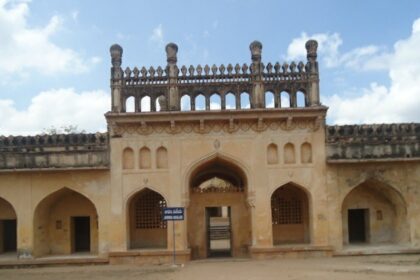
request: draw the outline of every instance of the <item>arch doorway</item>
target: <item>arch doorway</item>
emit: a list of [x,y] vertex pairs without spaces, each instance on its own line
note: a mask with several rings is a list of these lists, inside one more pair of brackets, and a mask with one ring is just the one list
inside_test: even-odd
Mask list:
[[165,200],[162,195],[148,188],[146,188],[133,195],[131,199],[128,202],[128,211],[129,241],[128,248],[133,249],[160,248],[167,248],[167,222],[162,220],[162,216],[163,208],[167,205]]
[[400,193],[394,188],[376,180],[367,180],[357,186],[347,194],[342,205],[343,239],[344,245],[353,244],[403,244],[409,242],[409,227],[407,221],[407,209],[406,204]]
[[96,209],[94,205],[89,199],[77,192],[67,188],[63,188],[49,195],[41,201],[35,209],[34,218],[34,254],[36,257],[48,255],[64,255],[76,253],[90,253],[97,254],[98,250],[98,217]]
[[309,225],[309,201],[307,193],[300,187],[292,183],[288,183],[280,187],[272,194],[271,199],[272,229],[273,241],[273,245],[300,244],[310,242]]
[[200,259],[209,257],[226,256],[240,257],[248,255],[248,248],[251,243],[251,233],[250,212],[246,203],[247,191],[247,179],[242,169],[228,160],[216,157],[195,168],[190,177],[189,184],[190,203],[187,210],[188,222],[188,239],[189,245],[192,251],[192,259]]
[[15,253],[17,249],[17,220],[15,211],[12,205],[4,199],[0,198],[0,254],[9,253]]

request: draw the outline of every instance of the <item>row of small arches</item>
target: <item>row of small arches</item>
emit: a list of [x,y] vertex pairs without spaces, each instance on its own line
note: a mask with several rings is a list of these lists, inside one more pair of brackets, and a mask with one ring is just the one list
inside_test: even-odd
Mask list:
[[[296,158],[295,145],[289,142],[283,146],[283,164],[294,164],[297,162]],[[310,143],[306,142],[300,145],[300,163],[306,164],[308,163],[312,163],[312,148]],[[267,164],[272,165],[280,163],[279,157],[279,153],[277,144],[272,143],[267,146]]]
[[[122,156],[122,168],[125,170],[131,170],[136,168],[143,169],[149,169],[153,168],[152,151],[147,147],[142,147],[139,151],[138,156],[139,154],[138,160],[135,159],[135,154],[134,150],[130,147],[126,147],[123,151]],[[161,146],[155,150],[155,167],[158,169],[164,169],[168,168],[168,153],[166,147]],[[137,168],[136,166],[136,162],[138,162]]]
[[[242,109],[250,109],[251,105],[250,98],[250,94],[247,92],[237,93],[237,94],[230,92],[225,94],[214,93],[210,95],[206,95],[201,93],[197,94],[183,94],[180,103],[181,111],[221,110]],[[264,98],[265,108],[279,108],[302,107],[306,107],[308,103],[307,96],[301,91],[291,94],[286,91],[276,94],[270,91],[266,91]],[[159,98],[152,98],[147,95],[140,98],[136,98],[132,96],[127,98],[125,104],[125,112],[148,112],[161,111],[161,105],[159,102]]]

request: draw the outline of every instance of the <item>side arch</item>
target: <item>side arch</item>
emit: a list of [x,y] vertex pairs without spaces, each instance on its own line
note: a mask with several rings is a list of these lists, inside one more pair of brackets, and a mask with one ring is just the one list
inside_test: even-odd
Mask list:
[[17,248],[17,214],[15,209],[12,204],[7,200],[0,196],[0,255],[3,253],[16,252]]
[[344,245],[355,243],[378,244],[404,244],[410,242],[410,230],[407,218],[407,204],[400,191],[390,185],[376,179],[371,178],[361,182],[349,190],[343,197],[341,205],[343,240]]
[[98,213],[95,205],[89,197],[77,191],[67,187],[64,187],[49,194],[39,201],[34,211],[33,223],[34,227],[34,256],[70,254],[80,252],[89,252],[95,254],[98,252]]

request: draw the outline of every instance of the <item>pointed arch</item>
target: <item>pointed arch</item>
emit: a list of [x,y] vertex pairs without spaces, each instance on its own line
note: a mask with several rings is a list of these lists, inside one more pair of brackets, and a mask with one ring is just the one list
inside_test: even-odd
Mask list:
[[398,244],[408,243],[410,239],[410,233],[409,224],[407,218],[407,205],[401,193],[395,188],[387,184],[375,179],[367,179],[351,189],[344,198],[342,204],[342,214],[343,242],[345,245],[355,243],[381,244],[385,243]]
[[[202,158],[189,166],[186,173],[186,187],[188,188],[189,202],[187,210],[187,214],[189,218],[187,222],[188,232],[188,241],[191,248],[195,248],[192,254],[192,259],[205,258],[214,252],[214,243],[211,238],[206,239],[206,235],[207,231],[205,219],[207,212],[209,219],[209,224],[211,228],[216,214],[225,212],[225,216],[221,215],[219,221],[224,225],[232,229],[230,235],[224,238],[229,245],[226,247],[218,248],[235,257],[248,255],[242,248],[251,242],[251,220],[250,209],[247,198],[247,190],[248,182],[247,171],[243,168],[243,164],[230,157],[216,152]],[[242,234],[245,232],[249,232],[249,234]]]
[[290,108],[291,106],[291,99],[290,94],[286,91],[282,91],[280,94],[280,100],[281,108]]
[[268,92],[265,92],[265,108],[275,108],[275,102],[274,93],[270,91],[266,91]]
[[306,94],[302,91],[300,90],[296,92],[297,106],[298,107],[305,107],[307,106],[306,101]]
[[135,112],[135,98],[133,96],[129,96],[131,97],[126,98],[125,103],[125,112],[130,112],[128,113]]
[[154,248],[167,248],[167,222],[162,220],[162,214],[163,208],[167,206],[167,200],[158,192],[146,187],[131,195],[127,202],[128,217],[127,226],[128,224],[129,242],[128,247],[131,249]]
[[140,103],[141,112],[151,112],[151,100],[150,96],[146,95],[141,98]]
[[237,109],[236,106],[236,98],[234,93],[230,92],[228,92],[225,97],[226,107],[226,109]]
[[139,151],[139,165],[140,169],[150,169],[152,164],[151,153],[150,149],[148,147],[144,146]]
[[213,93],[210,97],[210,110],[221,110],[221,98],[219,94],[217,93]]
[[242,92],[240,95],[240,109],[249,109],[251,108],[250,95],[248,92]]
[[0,254],[10,252],[16,252],[17,248],[17,217],[16,212],[12,204],[4,198],[0,197]]
[[304,188],[294,183],[290,182],[279,187],[272,193],[271,198],[272,231],[273,239],[273,245],[304,243],[310,243],[310,202],[311,198],[309,192]]
[[128,147],[127,147],[125,148],[124,148],[122,156],[122,168],[125,169],[134,169],[134,152],[132,148]]
[[87,197],[81,193],[66,187],[64,187],[43,198],[37,205],[34,212],[34,256],[41,256],[51,254],[69,254],[77,252],[87,251],[93,253],[98,253],[98,216],[95,204]]
[[206,102],[205,97],[202,93],[198,94],[195,98],[195,110],[200,111],[205,110],[206,108]]
[[184,94],[181,98],[181,111],[190,111],[192,110],[191,105],[191,98],[188,94]]

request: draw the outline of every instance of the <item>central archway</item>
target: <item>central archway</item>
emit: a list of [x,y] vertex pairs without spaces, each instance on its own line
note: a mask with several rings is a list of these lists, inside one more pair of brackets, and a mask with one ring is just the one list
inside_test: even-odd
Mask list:
[[251,243],[251,215],[246,202],[247,194],[247,177],[244,171],[232,160],[219,156],[215,156],[203,162],[194,168],[189,177],[189,189],[190,203],[187,210],[188,218],[188,240],[192,253],[192,259],[200,259],[213,256],[217,256],[221,253],[225,256],[239,257],[248,255],[248,248]]

